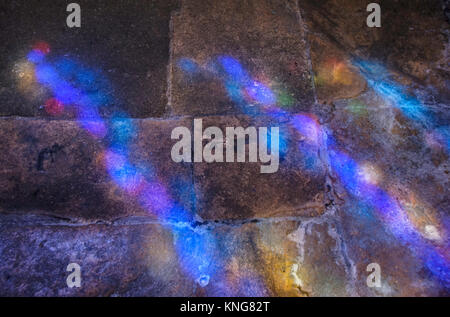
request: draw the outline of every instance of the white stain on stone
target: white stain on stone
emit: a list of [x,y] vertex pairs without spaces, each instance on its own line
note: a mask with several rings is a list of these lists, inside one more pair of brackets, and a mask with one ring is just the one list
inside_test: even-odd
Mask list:
[[296,230],[288,235],[288,239],[296,243],[299,251],[298,260],[299,263],[303,263],[304,259],[304,254],[305,234],[305,225],[302,223]]
[[424,235],[427,239],[435,241],[439,241],[442,239],[437,228],[435,226],[431,225],[426,225],[424,229]]
[[303,284],[301,280],[298,276],[297,274],[298,268],[299,267],[297,263],[294,263],[291,268],[290,275],[293,279],[294,280],[294,284],[298,287],[303,288]]
[[[346,252],[345,247],[343,250],[343,244],[339,235],[335,227],[335,220],[327,214],[325,214],[320,217],[303,221],[296,230],[288,235],[288,239],[296,243],[298,250],[297,262],[301,265],[305,259],[305,248],[306,236],[310,236],[312,234],[314,225],[327,224],[327,233],[336,243],[333,249],[334,257],[336,265],[343,267],[349,281],[346,286],[347,292],[352,296],[357,296],[357,292],[355,288],[355,282],[357,275],[356,265],[353,262],[349,257],[344,255]],[[292,270],[297,270],[298,268],[298,263],[296,267],[291,269],[291,276],[293,276]]]

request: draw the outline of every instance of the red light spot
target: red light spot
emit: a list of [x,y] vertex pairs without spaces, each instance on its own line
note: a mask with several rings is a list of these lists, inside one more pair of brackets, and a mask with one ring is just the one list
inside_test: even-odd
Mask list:
[[45,109],[48,114],[55,116],[59,115],[63,112],[64,106],[60,101],[55,98],[50,98],[52,99],[48,99],[45,104]]
[[49,44],[43,41],[39,41],[33,45],[33,50],[39,51],[40,52],[44,54],[48,54],[50,52],[50,48]]

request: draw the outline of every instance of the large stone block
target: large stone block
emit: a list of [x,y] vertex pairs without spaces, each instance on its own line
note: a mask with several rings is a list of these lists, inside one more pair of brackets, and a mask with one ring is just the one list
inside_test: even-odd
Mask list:
[[[68,2],[64,1],[5,1],[0,6],[0,18],[2,25],[0,32],[2,43],[0,50],[1,61],[0,72],[0,102],[2,106],[0,115],[43,116],[50,116],[53,111],[41,106],[55,93],[38,84],[32,64],[27,59],[27,54],[34,48],[47,52],[46,61],[70,84],[92,98],[102,98],[99,102],[100,114],[106,116],[118,110],[125,111],[132,117],[161,117],[165,112],[167,101],[166,93],[167,71],[169,60],[169,25],[171,10],[177,6],[176,1],[125,1],[121,0],[107,1],[77,1],[81,8],[81,28],[69,28],[66,24]],[[67,118],[72,115],[68,104],[66,110],[60,115]]]
[[[173,162],[170,155],[172,143],[170,136],[173,128],[180,125],[190,126],[191,119],[165,120],[166,121],[126,119],[110,122],[108,135],[102,140],[94,137],[80,126],[80,122],[60,120],[20,119],[2,119],[0,123],[0,143],[1,153],[0,204],[3,211],[46,213],[65,218],[83,220],[109,220],[127,215],[141,215],[155,218],[164,217],[155,211],[167,210],[176,205],[183,209],[188,220],[192,213],[193,191],[190,164]],[[121,142],[128,143],[126,150],[119,153],[115,147]],[[111,155],[112,150],[121,155]],[[141,178],[149,182],[141,182]],[[126,159],[130,165],[125,164]]]
[[283,105],[290,110],[308,110],[314,100],[312,80],[309,65],[307,47],[296,1],[240,1],[236,0],[210,1],[183,1],[180,11],[173,17],[173,53],[171,99],[172,112],[176,114],[237,114],[248,111],[249,105],[259,101],[249,99],[241,104],[235,100],[237,91],[233,90],[231,83],[224,78],[224,66],[220,58],[231,57],[234,61],[225,66],[233,80],[243,85],[240,89],[251,88],[253,79],[260,82],[272,90],[277,99],[276,104]]
[[249,162],[248,154],[251,144],[247,138],[246,144],[246,162],[230,162],[194,163],[194,177],[196,196],[196,213],[204,219],[241,219],[282,216],[318,216],[324,211],[326,200],[325,195],[326,167],[321,157],[321,135],[314,119],[303,114],[298,116],[279,118],[264,116],[249,117],[245,116],[215,116],[203,118],[203,129],[212,126],[217,126],[225,133],[227,127],[265,127],[279,127],[280,134],[279,169],[273,173],[261,173],[261,166],[269,163]]
[[[7,221],[3,215],[0,233],[1,282],[0,291],[1,296],[172,296],[188,296],[192,294],[193,281],[183,275],[173,247],[173,239],[171,233],[160,225],[154,224],[126,226],[91,225],[87,226],[71,226],[54,224],[40,227],[35,218],[31,224],[24,225],[25,220],[21,219],[15,225]],[[81,268],[81,287],[68,288],[66,280],[70,273],[65,270],[70,263],[77,263]]]

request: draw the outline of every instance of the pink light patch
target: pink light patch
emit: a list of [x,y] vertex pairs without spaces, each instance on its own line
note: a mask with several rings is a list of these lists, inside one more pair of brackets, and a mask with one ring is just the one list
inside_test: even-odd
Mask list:
[[64,106],[58,99],[54,98],[50,98],[52,99],[48,99],[45,103],[45,111],[49,114],[55,116],[61,115],[64,109]]
[[39,41],[33,45],[33,50],[38,51],[45,55],[46,54],[50,53],[50,48],[49,44],[43,41]]

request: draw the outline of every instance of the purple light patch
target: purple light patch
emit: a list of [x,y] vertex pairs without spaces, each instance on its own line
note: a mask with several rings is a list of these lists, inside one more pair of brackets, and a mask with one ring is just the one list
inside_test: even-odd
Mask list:
[[252,81],[245,89],[245,90],[247,94],[252,100],[265,105],[272,105],[276,103],[276,98],[271,89],[266,86],[260,82],[256,81]]

